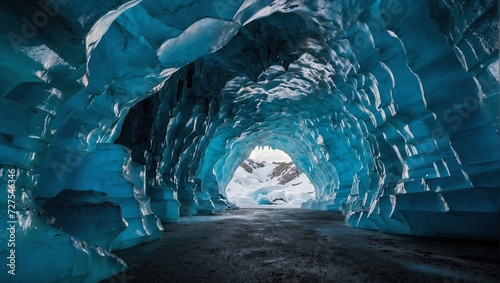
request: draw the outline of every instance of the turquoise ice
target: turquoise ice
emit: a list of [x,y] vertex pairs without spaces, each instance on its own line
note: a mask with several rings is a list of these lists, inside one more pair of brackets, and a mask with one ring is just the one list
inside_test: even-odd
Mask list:
[[[180,215],[208,214],[228,207],[224,192],[237,167],[256,146],[268,146],[285,151],[314,184],[316,199],[303,204],[303,209],[342,210],[348,225],[391,233],[492,239],[499,237],[500,202],[499,83],[498,1],[489,0],[439,0],[417,1],[387,0],[292,1],[216,0],[212,1],[148,0],[78,1],[44,0],[37,1],[1,1],[0,6],[0,181],[3,189],[0,210],[4,223],[9,215],[8,197],[15,199],[16,247],[17,258],[15,279],[7,273],[10,267],[2,263],[0,282],[33,282],[31,276],[45,274],[36,282],[97,282],[126,268],[125,263],[111,254],[113,249],[125,248],[157,239],[163,230],[160,222],[175,222]],[[97,239],[88,239],[84,221],[75,223],[72,235],[58,229],[56,220],[41,207],[63,201],[66,196],[69,210],[94,204],[105,212],[99,219],[107,219],[119,228],[122,222],[127,227]],[[7,254],[8,226],[0,224],[0,254]],[[13,195],[6,189],[15,182]]]

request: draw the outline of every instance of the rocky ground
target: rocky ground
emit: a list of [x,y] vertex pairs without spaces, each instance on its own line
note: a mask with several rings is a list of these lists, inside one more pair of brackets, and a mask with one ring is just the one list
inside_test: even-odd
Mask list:
[[241,209],[226,212],[216,216],[202,216],[182,218],[179,223],[165,225],[165,231],[160,240],[126,250],[115,252],[130,265],[127,271],[106,281],[111,282],[293,282],[480,282],[500,282],[499,242],[490,242],[394,235],[346,227],[343,221],[344,217],[340,213],[291,209]]

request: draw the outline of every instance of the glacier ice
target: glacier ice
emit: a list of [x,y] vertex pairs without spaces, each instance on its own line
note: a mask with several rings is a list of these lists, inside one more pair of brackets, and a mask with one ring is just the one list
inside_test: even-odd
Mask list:
[[[34,280],[38,282],[95,282],[113,275],[126,269],[126,264],[120,259],[104,248],[85,241],[77,237],[62,231],[54,225],[54,218],[34,203],[31,189],[28,187],[36,177],[30,171],[20,169],[13,175],[17,187],[15,191],[16,203],[15,212],[16,218],[15,223],[10,222],[1,226],[0,231],[2,239],[2,246],[1,251],[3,264],[1,269],[2,273],[1,278],[3,282],[30,282]],[[2,168],[0,172],[0,180],[3,188],[12,178],[8,169]],[[6,200],[1,212],[2,219],[11,219],[8,208]],[[7,200],[7,191],[3,189],[1,195]],[[11,231],[11,227],[15,229],[15,232]],[[67,213],[72,213],[69,209]]]
[[[227,186],[225,192],[227,200],[239,207],[260,204],[286,205],[288,207],[298,207],[305,202],[314,199],[314,187],[308,178],[299,170],[295,166],[292,162],[274,161],[274,151],[263,151],[265,153],[255,154],[253,150],[250,158],[246,160],[237,168],[233,177]],[[267,161],[257,159],[259,155],[265,157]],[[284,152],[284,156],[288,157]]]
[[94,191],[63,190],[53,198],[44,203],[43,209],[53,216],[55,221],[54,224],[66,233],[73,235],[87,242],[104,248],[109,251],[113,242],[117,236],[127,228],[127,223],[123,218],[120,205],[110,202],[106,194]]
[[[64,171],[53,170],[49,171],[56,174],[56,178],[50,180],[46,179],[40,183],[44,184],[49,181],[48,185],[53,190],[62,190],[66,188],[83,191],[90,189],[105,194],[109,202],[117,204],[121,207],[120,213],[126,224],[126,228],[111,243],[111,249],[120,249],[130,247],[159,238],[163,229],[157,216],[153,214],[150,205],[150,199],[145,192],[145,185],[144,166],[131,161],[130,150],[121,145],[101,143],[96,145],[94,151],[82,153],[79,159],[78,166],[75,166],[75,173],[71,174],[63,181],[58,179]],[[44,200],[56,197],[51,195],[51,191],[47,191],[38,193],[38,199],[40,203]],[[71,202],[71,198],[63,198],[58,202]]]
[[[29,274],[45,275],[35,281],[96,282],[123,270],[126,265],[107,250],[60,230],[55,219],[40,207],[61,202],[68,208],[53,214],[70,216],[79,192],[95,192],[121,208],[113,217],[122,218],[128,227],[115,238],[96,242],[116,250],[157,239],[163,230],[160,221],[173,222],[181,215],[207,214],[227,208],[226,189],[239,166],[256,146],[268,146],[285,151],[313,184],[316,198],[303,204],[303,208],[344,211],[347,225],[393,233],[472,238],[499,238],[500,224],[499,62],[498,1],[489,0],[439,0],[417,1],[386,0],[200,1],[131,0],[70,2],[62,0],[2,1],[0,23],[0,181],[5,201],[0,202],[2,220],[12,215],[16,221],[17,248],[19,278],[7,274],[8,265],[2,264],[1,282],[33,281]],[[7,243],[6,225],[0,226],[0,243]],[[15,215],[9,212],[8,196],[15,200]],[[74,233],[86,225],[83,221],[73,224]],[[0,245],[0,254],[10,252],[5,244]]]

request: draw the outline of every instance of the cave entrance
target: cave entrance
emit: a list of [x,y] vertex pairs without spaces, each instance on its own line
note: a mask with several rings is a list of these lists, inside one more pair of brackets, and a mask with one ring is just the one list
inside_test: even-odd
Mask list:
[[295,208],[300,207],[302,203],[315,198],[315,190],[313,185],[307,176],[297,168],[291,158],[285,152],[266,146],[257,146],[251,153],[249,157],[240,164],[226,188],[226,194],[229,201],[240,207],[256,207]]

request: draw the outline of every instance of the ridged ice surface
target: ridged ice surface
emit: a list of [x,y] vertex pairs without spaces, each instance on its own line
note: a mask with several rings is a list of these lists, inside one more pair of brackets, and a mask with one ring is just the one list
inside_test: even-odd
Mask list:
[[[21,252],[32,236],[42,245],[54,246],[50,223],[37,206],[66,190],[97,191],[122,208],[123,218],[129,225],[110,246],[120,249],[156,238],[162,229],[157,220],[174,221],[180,215],[207,214],[226,207],[225,190],[235,171],[256,146],[268,146],[285,151],[314,184],[316,200],[303,204],[305,208],[344,211],[348,225],[394,233],[479,238],[499,238],[500,218],[499,68],[498,3],[494,0],[439,0],[417,1],[388,0],[204,1],[117,0],[113,1],[49,1],[29,2],[3,1],[0,5],[0,158],[2,186],[8,187],[8,168],[16,168],[16,197],[19,222],[32,224],[16,230]],[[105,271],[108,265],[94,265],[98,273],[47,272],[47,278],[56,273],[64,281],[71,276],[75,282],[99,281],[124,267],[109,254],[93,247],[85,258],[70,250],[69,245],[64,256],[53,257],[53,266],[64,266],[70,257],[83,262],[104,260],[116,266]],[[8,275],[3,264],[0,282],[12,280]],[[9,214],[6,201],[0,203],[2,215]],[[46,251],[33,254],[33,266],[43,266],[35,260]],[[3,225],[0,229],[2,244],[7,234]]]

